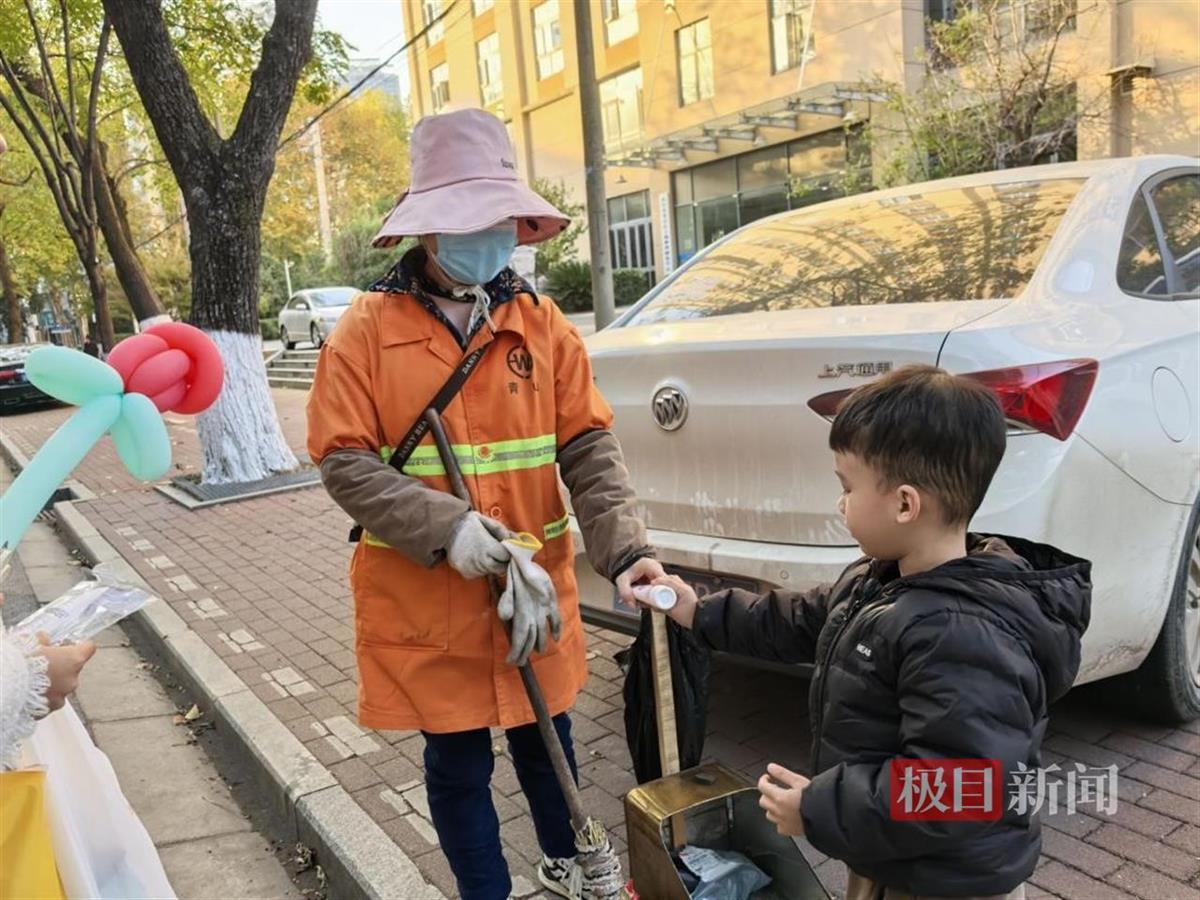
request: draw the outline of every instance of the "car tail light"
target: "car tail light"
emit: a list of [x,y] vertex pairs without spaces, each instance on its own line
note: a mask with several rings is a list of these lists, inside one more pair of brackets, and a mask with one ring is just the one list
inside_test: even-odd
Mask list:
[[1095,360],[1077,359],[971,373],[966,376],[978,381],[993,390],[998,396],[1007,419],[1016,425],[1047,434],[1061,441],[1070,436],[1079,420],[1090,397],[1098,372],[1098,364]]
[[[963,376],[978,381],[996,393],[1008,421],[1019,429],[1041,432],[1062,441],[1070,436],[1079,420],[1090,397],[1098,372],[1098,361],[1086,359],[1076,359],[968,373]],[[847,389],[819,395],[811,399],[807,405],[830,422],[851,390]]]
[[18,379],[19,369],[11,368],[13,369],[0,369],[0,383],[4,383]]

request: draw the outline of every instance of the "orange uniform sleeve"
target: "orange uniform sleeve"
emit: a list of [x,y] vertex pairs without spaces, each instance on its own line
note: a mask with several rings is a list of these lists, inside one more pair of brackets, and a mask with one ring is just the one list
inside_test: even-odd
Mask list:
[[365,356],[355,353],[356,345],[371,340],[371,319],[363,310],[353,309],[342,318],[334,335],[321,352],[307,406],[307,447],[313,462],[318,465],[331,452],[344,449],[365,450],[377,453],[384,442],[381,425],[376,414],[370,377]]

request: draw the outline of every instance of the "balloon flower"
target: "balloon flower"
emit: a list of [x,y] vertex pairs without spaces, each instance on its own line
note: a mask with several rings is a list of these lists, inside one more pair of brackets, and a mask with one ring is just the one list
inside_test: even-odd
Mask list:
[[200,330],[190,325],[171,322],[156,325],[115,345],[106,363],[77,350],[50,345],[32,352],[26,360],[26,378],[44,393],[80,408],[47,440],[0,499],[0,548],[13,548],[65,478],[106,433],[110,434],[123,464],[138,479],[148,481],[163,477],[171,466],[171,446],[161,414],[167,411],[196,415],[216,401],[223,385],[223,364],[216,344]]

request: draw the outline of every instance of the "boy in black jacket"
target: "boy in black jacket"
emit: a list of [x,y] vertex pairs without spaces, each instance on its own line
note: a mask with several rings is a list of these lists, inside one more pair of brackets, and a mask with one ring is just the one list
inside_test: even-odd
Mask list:
[[[812,780],[772,763],[759,783],[762,807],[782,834],[804,835],[815,847],[849,866],[847,900],[897,900],[910,897],[1020,897],[1041,853],[1039,822],[1009,809],[1009,786],[1019,763],[1036,770],[1050,704],[1068,691],[1079,667],[1081,638],[1090,612],[1090,564],[1046,545],[967,533],[1006,448],[1006,422],[995,395],[977,383],[925,365],[904,368],[857,390],[843,403],[832,426],[830,444],[843,490],[838,508],[865,555],[832,584],[803,593],[728,591],[701,599],[678,577],[663,578],[680,596],[670,615],[713,649],[794,663],[815,662],[810,694],[813,735]],[[989,778],[978,763],[924,782],[907,760],[998,760]],[[938,819],[954,798],[979,814],[968,820]],[[928,813],[916,820],[894,814],[893,789],[907,811]]]

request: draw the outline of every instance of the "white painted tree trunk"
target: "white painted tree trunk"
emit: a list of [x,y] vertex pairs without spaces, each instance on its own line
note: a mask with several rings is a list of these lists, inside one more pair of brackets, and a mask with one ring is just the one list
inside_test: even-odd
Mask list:
[[272,474],[297,468],[299,463],[283,437],[269,389],[259,335],[217,330],[207,332],[219,348],[225,367],[224,387],[216,403],[198,417],[198,430],[203,456],[202,481],[208,485],[259,480]]

